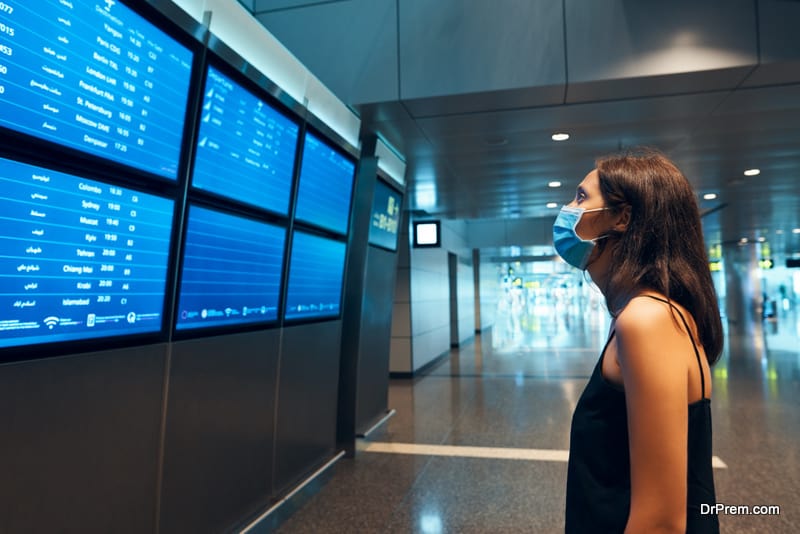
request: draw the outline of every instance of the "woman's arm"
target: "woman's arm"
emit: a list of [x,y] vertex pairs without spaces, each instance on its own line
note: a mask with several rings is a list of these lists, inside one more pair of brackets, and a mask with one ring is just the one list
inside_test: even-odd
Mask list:
[[631,507],[625,534],[685,532],[686,524],[687,494],[688,372],[686,353],[688,341],[686,335],[677,325],[667,304],[650,299],[633,299],[619,316],[616,323],[617,355],[621,370],[626,398],[631,469]]

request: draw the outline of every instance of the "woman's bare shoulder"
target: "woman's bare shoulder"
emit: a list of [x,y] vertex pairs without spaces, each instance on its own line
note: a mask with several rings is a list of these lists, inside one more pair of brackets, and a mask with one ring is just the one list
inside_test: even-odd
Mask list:
[[615,329],[618,335],[632,351],[628,351],[629,356],[633,354],[658,354],[667,351],[680,350],[684,347],[687,334],[681,321],[675,314],[675,308],[666,302],[643,295],[632,299],[618,315],[616,319]]
[[637,296],[631,299],[621,311],[617,315],[615,323],[617,330],[646,333],[653,330],[658,330],[663,327],[665,322],[671,322],[672,312],[670,307],[665,298],[656,294],[652,294],[657,298],[650,298],[650,293]]

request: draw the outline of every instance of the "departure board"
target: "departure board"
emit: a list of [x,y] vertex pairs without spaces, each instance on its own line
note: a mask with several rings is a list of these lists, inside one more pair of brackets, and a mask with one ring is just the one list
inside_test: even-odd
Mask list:
[[110,336],[161,331],[173,208],[173,201],[151,195],[5,159],[0,160],[0,347],[5,347]]
[[293,240],[290,263],[285,319],[304,319],[337,317],[340,312],[346,245],[342,242],[297,231],[293,233]]
[[368,242],[394,251],[396,249],[402,199],[402,195],[379,179],[375,185],[371,215]]
[[355,167],[354,163],[333,149],[309,131],[305,137],[295,218],[341,234],[346,234],[348,229],[350,209]]
[[295,156],[298,139],[298,125],[214,68],[209,67],[205,86],[193,175],[193,186],[284,215],[288,214]]
[[193,53],[117,0],[1,0],[0,5],[0,126],[60,144],[171,179],[177,178]]
[[177,330],[265,322],[277,319],[286,230],[281,227],[195,206],[189,210],[176,329]]

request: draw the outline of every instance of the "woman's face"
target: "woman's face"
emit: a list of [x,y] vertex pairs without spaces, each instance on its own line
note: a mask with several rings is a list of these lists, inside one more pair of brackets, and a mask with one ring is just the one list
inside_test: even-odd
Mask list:
[[[599,188],[599,177],[596,169],[589,173],[577,187],[575,197],[569,206],[582,208],[588,210],[605,207],[605,203]],[[605,234],[609,228],[608,211],[602,210],[583,214],[576,228],[577,234],[583,239],[593,239]]]

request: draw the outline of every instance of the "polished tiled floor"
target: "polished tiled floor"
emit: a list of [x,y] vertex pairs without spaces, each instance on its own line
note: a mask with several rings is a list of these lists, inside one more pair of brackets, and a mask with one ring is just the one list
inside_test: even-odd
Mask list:
[[[280,527],[279,533],[538,533],[563,532],[566,463],[560,461],[507,459],[489,458],[374,452],[367,452],[371,443],[388,443],[490,447],[508,449],[568,450],[571,413],[597,358],[608,324],[603,311],[584,313],[574,310],[544,310],[509,322],[498,316],[498,326],[460,348],[428,375],[417,379],[391,381],[389,403],[397,414],[361,443],[355,459],[338,461],[328,482]],[[779,505],[779,516],[721,515],[723,533],[800,533],[800,317],[788,311],[777,321],[750,325],[742,332],[729,332],[724,357],[713,369],[714,452],[728,467],[715,470],[718,502],[733,505]]]

